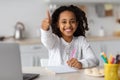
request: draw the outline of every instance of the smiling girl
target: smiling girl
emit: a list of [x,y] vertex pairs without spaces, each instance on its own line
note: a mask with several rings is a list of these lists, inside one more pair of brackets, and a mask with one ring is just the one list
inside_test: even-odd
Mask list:
[[[99,62],[97,58],[93,52],[90,45],[89,44],[86,40],[85,35],[85,31],[89,29],[88,28],[87,19],[85,14],[81,9],[76,6],[71,5],[69,6],[62,6],[55,10],[51,18],[49,12],[47,13],[48,15],[49,16],[42,21],[41,32],[41,40],[45,47],[48,49],[49,53],[49,58],[48,65],[51,66],[67,65],[73,67],[80,69],[82,68],[86,68],[90,67],[97,66]],[[74,56],[73,54],[71,58],[71,53],[72,55],[74,50]]]

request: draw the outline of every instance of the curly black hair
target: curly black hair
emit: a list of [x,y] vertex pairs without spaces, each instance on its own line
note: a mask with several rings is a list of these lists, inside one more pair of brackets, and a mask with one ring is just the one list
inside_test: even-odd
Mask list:
[[77,37],[78,36],[85,36],[85,30],[88,30],[88,25],[86,16],[85,12],[81,10],[81,9],[76,6],[72,5],[68,5],[70,6],[62,6],[55,10],[52,15],[51,25],[52,29],[52,32],[58,36],[58,37],[62,37],[61,33],[58,27],[57,28],[57,24],[60,14],[65,11],[70,11],[74,13],[76,18],[77,23],[78,21],[78,26],[76,30],[73,35],[73,36]]

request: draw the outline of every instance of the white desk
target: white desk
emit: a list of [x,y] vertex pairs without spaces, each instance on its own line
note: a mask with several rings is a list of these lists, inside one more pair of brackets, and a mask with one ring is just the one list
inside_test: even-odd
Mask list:
[[72,73],[58,74],[54,74],[44,68],[38,67],[24,67],[23,70],[24,73],[36,73],[40,74],[40,77],[34,80],[104,80],[104,77],[97,77],[89,76],[84,74],[83,70],[81,70],[78,72]]

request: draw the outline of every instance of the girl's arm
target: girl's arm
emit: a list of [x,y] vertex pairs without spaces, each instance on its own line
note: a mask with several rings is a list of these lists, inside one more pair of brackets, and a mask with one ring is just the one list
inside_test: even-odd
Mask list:
[[91,48],[91,47],[88,43],[85,38],[83,38],[82,43],[82,58],[83,59],[79,60],[82,64],[82,68],[93,67],[98,65],[99,64],[99,60],[97,58],[95,54]]
[[51,49],[54,48],[54,45],[55,47],[58,42],[59,38],[55,35],[53,34],[51,28],[48,28],[50,29],[46,31],[42,29],[41,30],[41,41],[43,44],[47,49]]
[[49,11],[47,11],[47,18],[46,18],[42,21],[41,32],[41,41],[44,45],[45,46],[49,49],[53,48],[55,44],[56,44],[58,39],[57,36],[56,36],[53,34],[52,33],[51,26],[50,28],[51,20],[51,19]]

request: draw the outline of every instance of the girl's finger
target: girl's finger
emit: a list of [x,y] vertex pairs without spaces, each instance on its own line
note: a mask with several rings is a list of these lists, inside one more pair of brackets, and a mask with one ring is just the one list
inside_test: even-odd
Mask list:
[[51,20],[50,14],[48,9],[47,13],[47,17],[49,21],[50,24]]
[[77,66],[77,62],[71,64],[72,67],[76,67]]

